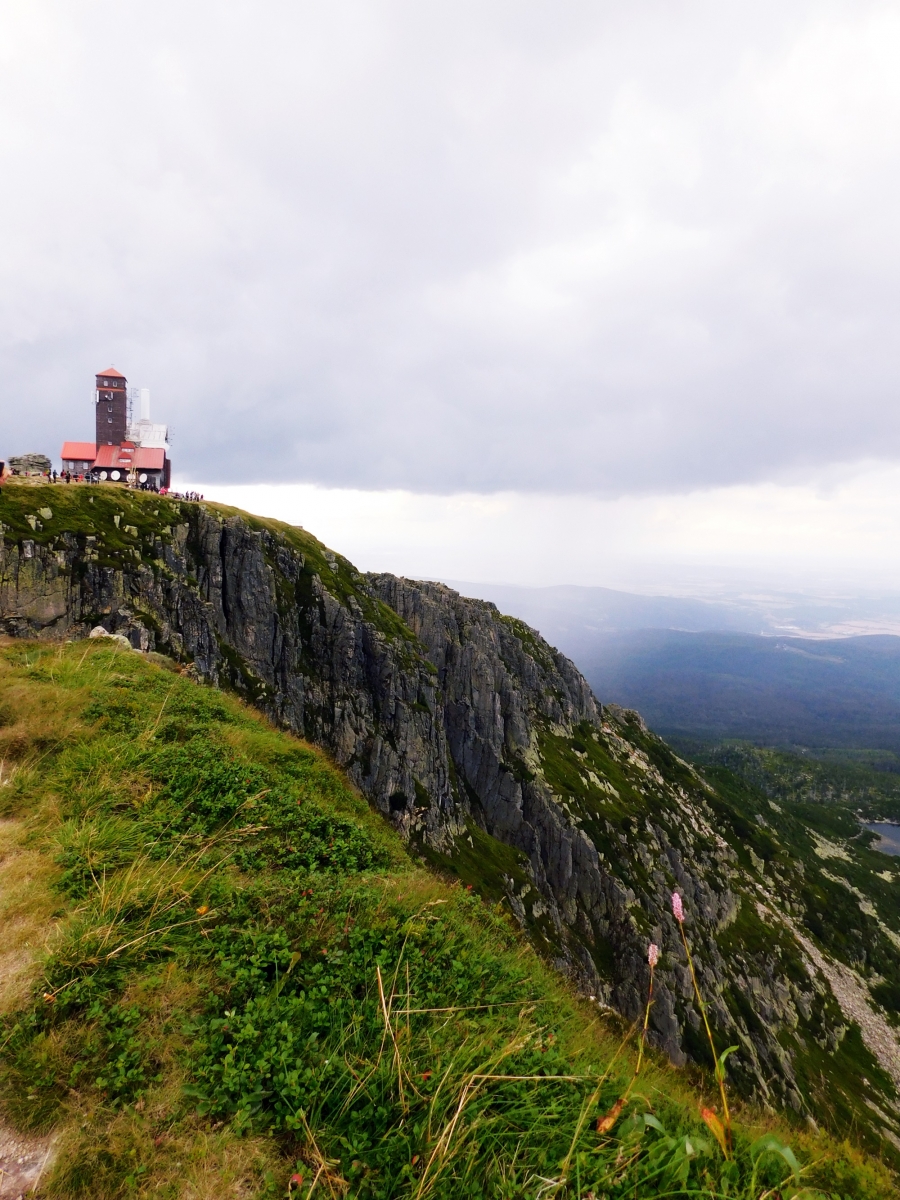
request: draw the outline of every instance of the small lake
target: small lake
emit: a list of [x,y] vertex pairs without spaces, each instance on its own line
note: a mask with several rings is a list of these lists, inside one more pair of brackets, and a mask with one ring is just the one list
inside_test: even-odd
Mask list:
[[863,823],[863,828],[878,834],[880,839],[877,843],[873,843],[872,848],[888,855],[900,856],[900,825],[888,823]]

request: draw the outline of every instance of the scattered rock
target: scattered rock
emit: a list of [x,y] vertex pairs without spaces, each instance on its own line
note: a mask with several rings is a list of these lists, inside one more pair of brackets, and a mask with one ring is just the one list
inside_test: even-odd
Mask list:
[[91,631],[89,635],[90,639],[105,638],[118,643],[128,649],[133,649],[132,644],[128,638],[124,634],[116,633],[111,633],[102,626],[96,626]]
[[51,1162],[53,1149],[52,1139],[30,1137],[13,1131],[0,1123],[0,1200],[13,1200],[34,1193],[42,1176]]

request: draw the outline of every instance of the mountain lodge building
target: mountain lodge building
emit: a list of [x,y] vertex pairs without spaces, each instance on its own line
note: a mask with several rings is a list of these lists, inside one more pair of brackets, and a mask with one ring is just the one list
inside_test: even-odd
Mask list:
[[127,378],[112,366],[96,376],[94,396],[95,410],[95,443],[68,441],[63,444],[61,455],[63,471],[81,475],[89,475],[98,481],[129,482],[157,489],[170,486],[171,462],[168,456],[168,430],[166,425],[151,423],[149,415],[149,389],[140,389],[140,419],[136,422],[130,421]]

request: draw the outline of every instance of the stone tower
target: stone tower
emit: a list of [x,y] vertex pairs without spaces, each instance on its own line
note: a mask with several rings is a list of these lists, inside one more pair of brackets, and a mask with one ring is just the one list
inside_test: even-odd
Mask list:
[[120,445],[126,440],[127,414],[127,404],[126,377],[112,367],[96,375],[96,442],[98,454],[102,445]]

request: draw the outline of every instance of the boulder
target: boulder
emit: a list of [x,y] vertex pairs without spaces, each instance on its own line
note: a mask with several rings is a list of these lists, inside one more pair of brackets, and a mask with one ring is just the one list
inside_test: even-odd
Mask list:
[[29,453],[24,455],[12,456],[8,461],[9,468],[16,474],[26,476],[38,476],[48,474],[52,468],[51,460],[46,455],[35,453]]

